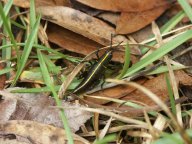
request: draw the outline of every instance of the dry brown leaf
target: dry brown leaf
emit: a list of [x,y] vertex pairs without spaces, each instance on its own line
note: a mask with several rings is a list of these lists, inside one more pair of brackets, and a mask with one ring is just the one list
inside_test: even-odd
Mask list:
[[[70,6],[70,4],[69,0],[35,0],[35,3],[36,7],[43,6]],[[30,6],[30,0],[14,0],[13,3],[14,5],[25,8],[29,8]],[[4,2],[8,2],[8,0],[3,0]]]
[[133,0],[100,0],[77,0],[77,1],[94,8],[103,10],[112,11],[119,12],[117,11],[124,12],[139,12],[155,8],[162,6],[164,6],[168,4],[168,1],[166,0]]
[[[159,76],[149,80],[145,83],[142,85],[154,93],[158,96],[164,101],[167,101],[169,99],[168,96],[168,92],[166,82],[165,75],[163,74],[161,75],[159,75]],[[141,93],[138,89],[137,91],[135,91],[122,98],[124,100],[131,100],[140,102],[145,104],[149,106],[153,106],[154,104],[154,102],[146,97],[145,94]],[[191,77],[184,72],[185,71],[179,70],[181,71],[176,71],[174,72],[177,82],[178,87],[180,85],[178,84],[192,85],[192,77]]]
[[[115,29],[110,26],[104,22],[98,19],[88,15],[84,13],[74,9],[66,7],[61,7],[57,6],[53,7],[45,6],[47,7],[40,7],[36,10],[42,15],[43,19],[44,19],[52,22],[74,32],[84,36],[97,42],[98,43],[106,46],[110,45],[111,38],[111,34],[115,34]],[[113,43],[127,42],[127,40],[124,36],[120,35],[118,35],[113,38]],[[139,49],[133,48],[131,50],[132,53],[139,55],[140,53]]]
[[116,32],[120,34],[125,34],[134,32],[139,30],[149,24],[161,15],[168,7],[168,5],[166,6],[160,7],[153,9],[141,12],[135,13],[130,13],[122,12],[120,17],[117,23]]
[[147,26],[140,30],[135,32],[130,35],[127,35],[133,37],[136,42],[140,43],[145,40],[149,38],[149,37],[152,33],[152,30],[150,25]]
[[101,13],[96,16],[97,17],[112,24],[115,25],[116,25],[120,15],[120,13],[105,12],[103,12]]
[[3,144],[35,144],[31,142],[30,142],[28,138],[25,138],[18,135],[10,134],[5,134],[7,133],[3,134],[0,134],[0,143]]
[[[54,24],[49,24],[47,29],[47,33],[49,40],[50,41],[58,45],[63,48],[68,50],[71,51],[85,55],[85,56],[89,54],[94,51],[95,51],[103,46],[85,37],[73,32],[61,27]],[[112,59],[113,61],[124,62],[124,52],[121,52],[117,51],[116,53],[115,51]],[[131,55],[131,59],[132,63],[135,63],[137,60],[137,58],[133,55]],[[93,55],[94,58],[96,58],[96,55]],[[101,55],[102,53],[102,52],[98,54]]]
[[[11,121],[5,122],[0,124],[0,132],[3,133],[19,136],[25,138],[34,144],[34,143],[37,144],[67,144],[67,139],[66,134],[64,129],[59,128],[49,125],[39,123],[31,121],[18,120],[13,120]],[[74,143],[77,144],[89,144],[89,142],[83,138],[75,134],[71,134],[73,135]]]
[[[114,33],[114,29],[98,19],[95,18],[88,15],[84,13],[71,8],[63,7],[40,7],[37,11],[41,13],[43,18],[47,20],[57,24],[61,26],[74,32],[78,33],[95,41],[101,44],[108,45],[109,45],[110,40],[111,36],[111,33]],[[126,38],[122,36],[117,36],[119,37],[114,38],[114,41],[120,42],[122,41],[126,41]]]
[[4,100],[1,100],[0,103],[0,120],[2,121],[6,121],[10,119],[12,114],[15,112],[17,104],[17,100],[15,99],[8,99]]
[[67,50],[71,51],[85,55],[87,55],[91,52],[103,46],[85,37],[73,32],[59,26],[54,24],[49,24],[47,29],[47,33],[49,40],[50,41],[58,45],[63,48],[67,49]]
[[96,9],[95,9],[88,6],[80,3],[76,0],[69,0],[71,1],[71,5],[73,6],[70,6],[77,10],[79,10],[86,13],[91,16],[96,16],[104,11]]
[[[25,94],[19,93],[14,93],[14,94],[9,92],[10,88],[9,90],[5,90],[1,91],[0,92],[4,99],[0,101],[0,121],[7,121],[11,119],[14,120],[29,120],[41,122],[47,124],[51,124],[58,127],[64,127],[60,118],[59,109],[57,109],[50,106],[56,106],[55,102],[52,97],[48,97],[42,94],[38,94],[26,93]],[[73,104],[65,102],[62,102],[62,106],[65,107],[73,107],[73,109],[66,109],[65,112],[66,116],[68,119],[69,125],[72,131],[74,132],[78,130],[80,126],[86,122],[91,116],[89,112],[83,111],[78,109],[78,108],[83,106],[81,106],[77,104]]]
[[191,6],[192,4],[192,0],[188,0],[188,2]]
[[[109,98],[113,98],[120,99],[120,98],[125,96],[134,91],[135,90],[137,90],[133,87],[132,87],[125,85],[121,85],[111,88],[106,89],[101,91],[96,92],[90,95],[101,96],[107,97]],[[96,99],[93,97],[94,98],[88,97],[84,97],[86,98],[86,100],[94,102],[92,103],[102,104],[106,104],[108,101],[100,99]],[[146,80],[144,78],[143,80],[139,80],[138,83],[142,85]]]
[[[121,98],[122,100],[129,101],[136,101],[144,104],[150,106],[154,106],[154,102],[147,97],[141,92],[140,91],[128,86],[117,86],[92,94],[106,97],[117,98]],[[154,93],[158,96],[164,101],[167,101],[168,99],[167,85],[166,84],[165,75],[163,74],[151,79],[144,82],[144,84],[141,80],[142,83],[139,84],[141,84],[148,89]],[[177,80],[177,84],[188,85],[192,85],[192,77],[188,76],[185,72],[181,71],[176,71],[175,74],[175,76]],[[101,104],[107,103],[105,102],[107,101],[97,99],[87,98],[90,101],[94,103]],[[108,105],[111,106],[111,104]],[[114,106],[113,103],[112,106]]]

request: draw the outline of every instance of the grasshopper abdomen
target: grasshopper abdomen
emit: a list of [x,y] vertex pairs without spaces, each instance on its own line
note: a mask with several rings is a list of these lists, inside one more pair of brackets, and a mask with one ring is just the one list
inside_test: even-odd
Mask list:
[[99,58],[98,62],[93,65],[88,72],[86,77],[83,80],[75,89],[73,92],[74,94],[78,94],[84,92],[90,88],[95,81],[99,80],[103,75],[105,71],[106,67],[111,60],[112,58],[112,54],[113,50],[111,49],[107,51]]

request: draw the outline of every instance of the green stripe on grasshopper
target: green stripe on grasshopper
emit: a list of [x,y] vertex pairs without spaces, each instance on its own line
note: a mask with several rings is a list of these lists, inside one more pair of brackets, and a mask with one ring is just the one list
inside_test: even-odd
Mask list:
[[99,58],[99,59],[97,63],[94,64],[90,69],[87,75],[83,80],[76,88],[73,92],[75,94],[81,93],[85,91],[87,91],[85,90],[90,88],[88,87],[92,87],[91,86],[96,80],[100,79],[106,68],[105,69],[105,65],[106,65],[111,61],[112,57],[113,50],[111,49],[107,51]]

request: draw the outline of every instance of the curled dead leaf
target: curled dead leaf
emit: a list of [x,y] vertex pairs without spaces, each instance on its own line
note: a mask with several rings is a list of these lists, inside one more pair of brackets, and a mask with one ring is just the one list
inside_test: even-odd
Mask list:
[[115,25],[116,25],[120,15],[120,13],[115,13],[109,12],[105,11],[107,12],[103,12],[97,15],[97,17],[112,24]]
[[[161,98],[164,102],[169,100],[167,87],[166,82],[165,75],[163,74],[161,75],[159,75],[159,76],[149,80],[145,83],[142,85],[154,93]],[[126,101],[129,100],[136,101],[146,104],[144,105],[153,106],[154,104],[155,103],[151,100],[147,98],[146,98],[145,94],[144,94],[137,90],[132,93],[131,93],[121,99]],[[180,70],[174,72],[176,78],[177,86],[179,86],[179,84],[192,85],[192,77],[186,74],[184,71]]]
[[98,43],[94,42],[94,41],[87,38],[71,31],[54,24],[49,24],[46,33],[47,31],[47,33],[49,40],[50,41],[58,45],[63,48],[67,49],[67,50],[82,54],[87,55],[91,52],[103,46]]
[[6,121],[10,119],[12,114],[15,112],[17,104],[17,100],[13,99],[5,99],[7,100],[2,100],[0,103],[0,121]]
[[134,39],[136,41],[139,43],[140,43],[145,40],[150,36],[148,35],[152,35],[152,33],[151,26],[150,25],[146,26],[145,28],[143,28],[140,30],[131,34],[131,35]]
[[[50,41],[58,45],[63,48],[74,52],[79,53],[86,56],[87,55],[94,51],[98,50],[99,48],[104,47],[100,44],[95,42],[94,41],[87,38],[78,34],[61,27],[54,24],[49,24],[47,29],[47,33],[49,40]],[[120,62],[124,62],[124,52],[116,51],[113,56],[112,60],[115,61]],[[137,58],[133,55],[131,55],[131,59],[132,63],[135,63],[137,60]],[[91,56],[95,58],[96,58],[96,55]],[[101,55],[102,53],[102,52],[98,54]]]
[[[9,89],[7,90],[0,91],[0,93],[3,97],[3,100],[0,101],[0,121],[17,120],[26,120],[37,121],[42,123],[49,124],[59,127],[63,127],[62,120],[61,122],[60,115],[60,110],[57,108],[53,108],[57,106],[56,105],[54,99],[51,97],[46,96],[40,93],[41,94],[31,93],[10,93],[9,91],[13,90],[13,89]],[[68,103],[63,101],[62,105],[65,109],[66,107],[65,114],[68,119],[68,122],[70,127],[73,132],[76,132],[80,127],[82,125],[89,119],[90,119],[91,115],[90,113],[82,110],[77,109],[84,106],[77,104]],[[67,107],[71,107],[74,109],[67,109]],[[19,89],[17,88],[13,88],[15,89]]]
[[[36,7],[43,6],[70,6],[70,1],[68,0],[35,0],[35,3]],[[29,8],[30,6],[30,0],[14,0],[13,3],[14,5],[25,8]],[[3,0],[4,2],[8,2],[8,0]]]
[[[112,98],[119,99],[129,94],[130,93],[131,93],[136,90],[135,88],[125,85],[119,85],[117,86],[103,90],[102,91],[94,92],[95,93],[89,95],[93,95],[98,96],[103,96],[108,98]],[[98,104],[105,104],[109,102],[109,101],[104,100],[100,99],[95,99],[94,96],[92,97],[86,96],[88,97],[85,97],[86,100],[91,101]],[[146,82],[146,79],[141,79],[143,80],[138,80],[137,83],[142,84]]]
[[[84,36],[94,40],[99,43],[106,45],[106,41],[110,40],[111,36],[111,33],[114,33],[114,29],[103,22],[84,13],[71,8],[63,7],[40,7],[36,10],[40,13],[41,13],[43,18],[47,20],[57,24],[63,27],[72,31],[80,34]],[[122,36],[117,36],[119,37],[114,38],[114,41],[119,41],[117,42],[126,41],[126,38]],[[109,43],[108,41],[107,46]]]
[[[18,120],[13,120],[11,121],[5,122],[1,122],[0,125],[0,132],[3,133],[9,134],[13,134],[17,136],[21,136],[25,138],[34,143],[49,144],[67,144],[67,140],[66,133],[64,129],[58,128],[50,125],[42,124],[37,122],[31,121]],[[89,144],[89,142],[83,138],[75,134],[72,134],[74,141],[75,144]]]
[[[44,7],[39,7],[37,10],[37,12],[41,14],[43,18],[44,19],[54,23],[63,27],[74,32],[84,36],[102,45],[104,45],[106,46],[110,45],[111,39],[111,34],[115,34],[115,29],[104,22],[98,19],[88,15],[84,13],[74,9],[66,7],[61,7],[57,6],[53,7],[46,6]],[[125,36],[120,35],[116,35],[113,39],[113,43],[127,42],[128,41]],[[133,48],[131,50],[132,53],[139,55],[140,53],[139,49]]]
[[120,17],[118,21],[117,22],[116,32],[120,34],[125,34],[134,32],[139,30],[149,24],[154,20],[160,16],[168,7],[168,5],[166,6],[160,7],[153,9],[148,10],[146,11],[134,13],[130,13],[122,12]]
[[168,1],[166,0],[142,0],[144,1],[138,0],[103,0],[92,0],[94,1],[88,0],[76,0],[81,3],[97,9],[105,10],[109,11],[113,11],[118,12],[118,11],[123,12],[140,12],[142,11],[151,9],[156,8],[162,6],[164,6],[168,4]]
[[[134,101],[139,103],[143,103],[144,105],[151,106],[155,106],[155,103],[150,99],[146,97],[146,95],[141,92],[140,91],[130,87],[131,86],[117,86],[115,87],[114,87],[92,94],[93,95],[115,98],[121,99],[125,101]],[[166,75],[162,74],[158,76],[143,82],[142,85],[151,91],[159,97],[164,102],[169,100],[168,93],[165,76]],[[180,85],[178,84],[187,85],[192,85],[192,77],[186,74],[184,71],[180,70],[179,71],[175,71],[175,75],[177,82],[178,87]],[[92,103],[103,104],[107,102],[102,100],[87,97],[87,100],[91,101]],[[106,105],[114,107],[118,105],[119,104],[109,103]],[[131,110],[130,112],[126,113],[132,114]]]

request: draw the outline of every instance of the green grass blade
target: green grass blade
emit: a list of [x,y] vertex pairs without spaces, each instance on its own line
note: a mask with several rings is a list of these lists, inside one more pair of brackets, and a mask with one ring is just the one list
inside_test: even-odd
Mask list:
[[107,144],[111,142],[116,140],[117,136],[115,134],[111,134],[104,137],[104,138],[100,140],[96,140],[93,144]]
[[[53,54],[45,56],[47,57],[51,60],[56,60],[64,58],[63,57],[58,55]],[[34,56],[30,56],[30,58],[37,59],[37,56],[33,55]],[[57,65],[57,67],[58,67],[58,66]]]
[[35,1],[34,0],[30,0],[30,14],[29,12],[30,16],[30,29],[32,30],[34,25],[35,25],[36,18],[35,7]]
[[61,69],[61,67],[56,66],[54,62],[53,62],[46,56],[45,55],[44,59],[50,73],[58,75],[60,73]]
[[[162,136],[163,137],[153,142],[152,144],[184,144],[184,142],[182,138],[178,132],[171,134],[167,134],[163,133]],[[192,137],[192,129],[187,129],[186,132],[189,136],[191,139]]]
[[166,77],[166,83],[168,91],[168,93],[171,105],[172,112],[175,116],[176,114],[176,106],[174,97],[171,85],[170,81],[167,74],[166,75],[165,79]]
[[40,16],[38,16],[37,20],[34,26],[32,31],[31,32],[31,33],[28,38],[24,47],[23,53],[19,62],[20,62],[18,70],[17,70],[15,78],[12,84],[13,87],[16,83],[16,82],[19,78],[20,74],[21,74],[26,63],[32,48],[35,40],[36,39],[39,26],[40,20]]
[[182,138],[178,138],[181,136],[177,134],[179,133],[175,134],[172,134],[165,133],[161,134],[163,135],[163,138],[159,139],[161,140],[156,142],[161,142],[157,144],[184,144],[182,140]]
[[[39,60],[40,67],[42,72],[43,78],[46,84],[51,90],[57,105],[57,106],[61,107],[62,106],[58,96],[54,88],[54,86],[50,77],[49,74],[48,70],[43,57],[42,52],[41,54],[40,50],[37,50],[37,53]],[[73,144],[73,139],[70,128],[69,127],[68,122],[63,109],[62,109],[60,114],[61,116],[62,121],[65,129],[67,138],[68,138],[68,142],[69,144]]]
[[[145,75],[150,75],[159,74],[163,73],[168,72],[168,67],[166,66],[161,66],[151,72]],[[173,66],[175,65],[171,66],[173,70],[178,70],[190,68],[191,67],[185,66]]]
[[174,16],[166,23],[160,28],[160,32],[163,34],[168,32],[176,26],[185,16],[185,12],[183,11],[178,12],[175,16]]
[[10,72],[14,69],[10,68],[5,68],[1,70],[0,71],[0,75],[2,75]]
[[[6,48],[8,49],[2,49],[2,60],[6,60],[6,66],[4,67],[9,68],[11,67],[11,60],[10,62],[11,56],[11,47]],[[11,43],[9,42],[11,41],[7,40],[7,38],[3,38],[2,43],[2,45],[6,45]],[[4,29],[3,27],[3,32],[5,35],[9,35],[8,34],[5,27]],[[7,73],[6,75],[9,80],[10,74],[11,73]]]
[[[35,88],[26,88],[13,90],[10,92],[17,93],[36,93],[47,92],[51,92],[50,88],[46,86],[47,87]],[[77,79],[73,81],[68,88],[68,90],[74,90],[74,88],[76,88],[79,84],[79,83],[82,81],[78,79],[77,81]],[[57,91],[58,92],[60,88],[61,85],[57,85],[55,86],[54,87],[55,91]]]
[[[12,93],[36,93],[47,92],[51,92],[50,88],[46,86],[47,87],[35,88],[25,88],[21,89],[11,90]],[[56,85],[58,86],[54,86],[54,88],[57,92],[60,88],[60,85]]]
[[12,43],[16,51],[17,57],[17,63],[19,63],[19,59],[20,57],[17,45],[16,46],[16,42],[13,34],[10,27],[9,22],[10,21],[4,12],[2,4],[0,2],[0,15],[1,19],[3,22],[5,28],[8,34],[8,36],[9,36]]
[[15,25],[16,26],[21,29],[26,30],[26,27],[12,20],[11,19],[11,24]]
[[[181,11],[179,12],[173,17],[165,24],[160,28],[160,32],[163,34],[170,31],[172,29],[183,19],[185,15],[184,11]],[[143,48],[141,48],[141,53],[144,54],[150,49],[145,47]],[[157,42],[155,41],[153,41],[147,44],[150,46],[152,46],[156,44]],[[151,36],[148,37],[150,38],[155,37],[153,36],[155,35],[151,35]]]
[[15,10],[17,13],[18,14],[19,14],[19,17],[21,21],[25,28],[26,26],[27,28],[27,26],[23,17],[23,15],[20,15],[20,13],[21,13],[19,8],[16,6],[15,5]]
[[187,0],[177,0],[180,4],[183,9],[189,18],[192,23],[192,9],[190,5]]
[[121,79],[124,75],[128,69],[129,67],[131,54],[130,53],[130,48],[128,44],[128,42],[125,47],[125,60],[122,72],[120,73],[121,74],[116,77],[119,79]]
[[[36,21],[36,17],[35,6],[35,0],[30,0],[30,14],[29,12],[30,20],[30,33],[32,31]],[[36,36],[34,44],[35,43],[37,43],[38,38]]]
[[[78,58],[67,55],[65,55],[55,50],[45,46],[37,44],[32,45],[34,46],[34,48],[45,50],[49,52],[59,56],[72,62],[77,63],[81,62],[83,60],[80,58]],[[6,45],[0,46],[0,49],[5,49],[10,47],[14,45],[12,44],[8,44]],[[25,43],[16,43],[17,46],[25,46]]]
[[[9,0],[5,5],[3,10],[5,15],[6,16],[7,16],[10,9],[13,3],[13,0]],[[3,22],[3,21],[0,17],[0,28],[2,26]]]
[[137,72],[148,65],[157,60],[174,49],[178,46],[185,42],[191,38],[192,38],[192,30],[189,30],[187,31],[182,34],[178,36],[172,40],[166,43],[149,55],[137,63],[133,65],[133,66],[129,68],[124,77],[124,78],[130,76],[135,73]]
[[63,57],[63,58],[75,63],[78,63],[82,61],[82,59],[72,57],[72,56],[65,55],[59,52],[48,47],[47,47],[40,45],[36,45],[35,43],[34,47],[37,48],[39,48],[47,51],[55,54],[59,56]]
[[[48,69],[45,63],[45,61],[43,57],[44,57],[44,56],[38,48],[37,50],[37,54],[39,61],[40,67],[44,81],[45,81],[45,83],[47,86],[55,91],[55,89],[53,87],[53,83],[49,75]],[[57,99],[57,103],[59,100],[60,99]]]

